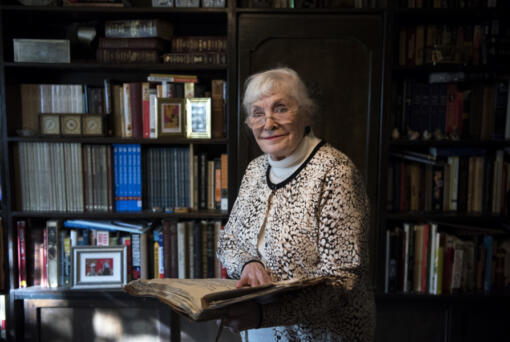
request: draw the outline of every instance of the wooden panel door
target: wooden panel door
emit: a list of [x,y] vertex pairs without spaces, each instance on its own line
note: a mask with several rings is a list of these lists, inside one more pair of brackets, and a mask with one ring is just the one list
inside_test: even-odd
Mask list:
[[[378,172],[379,129],[382,104],[382,88],[383,56],[385,17],[381,14],[247,14],[239,14],[238,47],[238,59],[239,75],[237,88],[239,96],[238,103],[238,126],[237,181],[239,182],[249,161],[262,153],[245,124],[245,116],[240,105],[245,80],[250,74],[279,66],[287,66],[296,70],[302,77],[319,107],[318,115],[313,125],[315,135],[326,140],[349,156],[364,175],[372,207],[372,226],[376,226],[375,216]],[[375,243],[374,236],[375,230],[372,229],[371,243]],[[376,248],[371,248],[372,254]]]

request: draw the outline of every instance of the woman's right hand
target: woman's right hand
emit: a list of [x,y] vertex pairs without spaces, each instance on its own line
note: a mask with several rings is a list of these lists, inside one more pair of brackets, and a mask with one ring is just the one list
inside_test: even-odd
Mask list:
[[271,276],[269,274],[262,264],[258,262],[250,262],[244,266],[241,276],[240,280],[236,284],[237,288],[245,286],[251,287],[258,286],[272,282]]

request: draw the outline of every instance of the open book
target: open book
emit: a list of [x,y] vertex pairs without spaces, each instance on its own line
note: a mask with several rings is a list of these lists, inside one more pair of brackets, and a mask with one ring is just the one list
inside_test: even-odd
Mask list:
[[235,287],[237,280],[225,279],[178,279],[168,278],[162,279],[138,280],[132,281],[123,287],[130,295],[155,297],[167,304],[174,310],[196,321],[202,321],[220,318],[222,317],[226,307],[232,304],[252,300],[264,303],[275,301],[278,294],[289,291],[297,290],[304,287],[313,286],[325,282],[329,277],[321,277],[317,278],[282,281],[255,287],[245,287],[239,288]]

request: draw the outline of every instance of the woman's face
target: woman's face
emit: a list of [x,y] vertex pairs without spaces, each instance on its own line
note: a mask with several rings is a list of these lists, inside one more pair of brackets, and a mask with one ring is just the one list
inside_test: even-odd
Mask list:
[[285,158],[291,154],[297,147],[303,138],[305,127],[309,124],[300,113],[298,104],[289,97],[284,94],[278,92],[274,94],[260,99],[254,102],[250,107],[250,111],[247,122],[248,126],[250,127],[257,142],[262,151],[269,154],[273,160],[280,160]]

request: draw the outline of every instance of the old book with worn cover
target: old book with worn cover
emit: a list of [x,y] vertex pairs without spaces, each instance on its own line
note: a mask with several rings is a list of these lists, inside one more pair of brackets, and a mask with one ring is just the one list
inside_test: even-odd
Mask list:
[[290,291],[297,291],[303,288],[328,282],[332,278],[326,277],[292,280],[277,282],[256,287],[245,287],[239,288],[235,287],[237,280],[227,279],[172,279],[168,278],[162,279],[138,280],[132,281],[123,287],[130,295],[156,297],[174,310],[195,321],[204,321],[222,317],[227,306],[234,304],[255,300],[261,303],[277,302],[279,294]]

